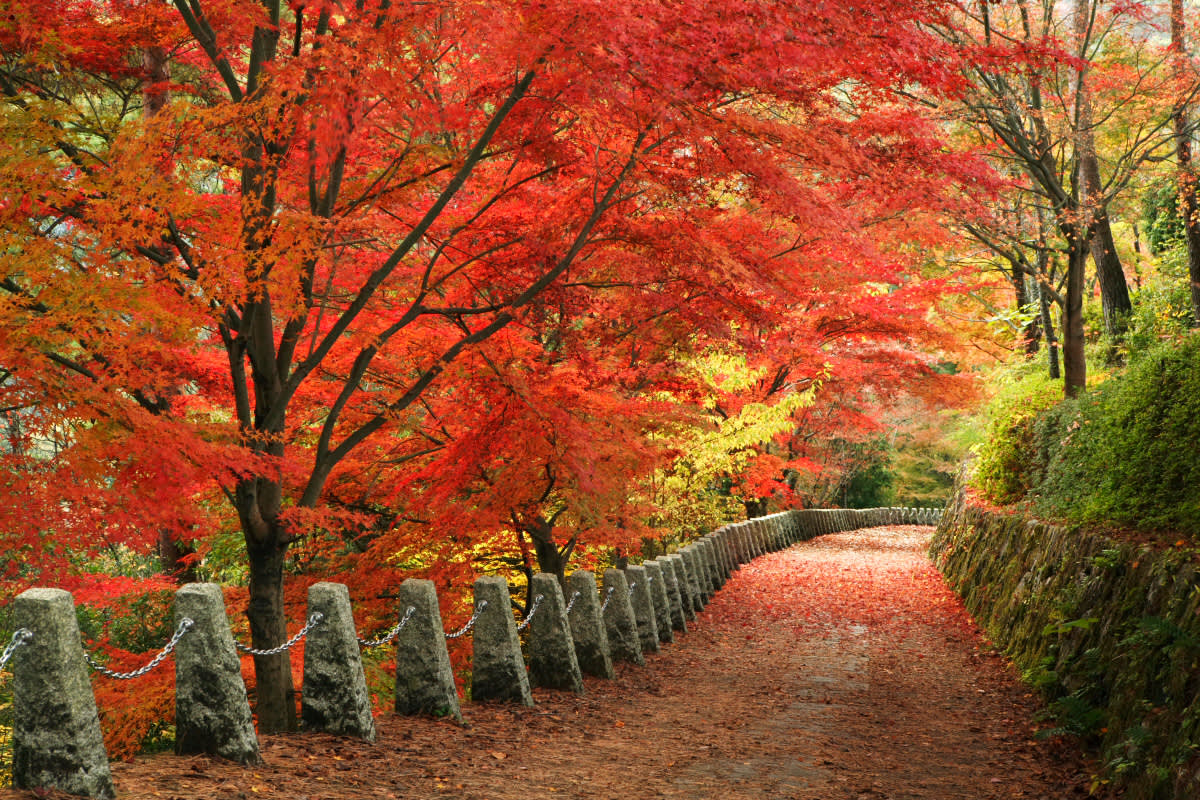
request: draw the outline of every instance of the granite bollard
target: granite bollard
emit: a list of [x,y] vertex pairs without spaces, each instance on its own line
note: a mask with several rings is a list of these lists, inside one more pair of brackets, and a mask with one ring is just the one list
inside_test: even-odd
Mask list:
[[183,585],[175,594],[174,608],[176,625],[185,617],[193,620],[193,627],[179,641],[175,651],[176,671],[176,752],[180,754],[209,753],[241,764],[259,764],[261,758],[239,658],[233,640],[220,587],[212,582]]
[[446,644],[446,638],[434,583],[428,580],[408,579],[401,584],[398,594],[400,614],[406,614],[408,608],[414,608],[413,614],[396,636],[396,674],[394,706],[396,713],[404,715],[425,714],[442,717],[449,716],[461,722],[461,710],[456,686]]
[[701,578],[698,553],[694,546],[689,544],[678,551],[684,562],[688,576],[690,592],[692,596],[694,609],[697,614],[707,605],[708,596]]
[[96,705],[83,655],[72,596],[65,590],[35,587],[19,594],[12,603],[14,626],[27,629],[33,634],[12,655],[14,720],[13,727],[13,787],[23,789],[54,790],[107,800],[116,796],[100,728]]
[[583,673],[608,679],[614,678],[611,654],[597,594],[598,590],[594,576],[590,571],[579,570],[566,577],[567,593],[572,596],[578,595],[573,604],[568,600],[571,610],[568,615],[578,666]]
[[668,599],[669,614],[671,627],[676,631],[687,633],[686,616],[683,609],[683,602],[679,589],[675,563],[667,556],[662,556],[656,560],[661,569],[664,578]]
[[550,574],[541,573],[534,576],[531,583],[532,591],[535,596],[542,596],[543,600],[530,622],[530,649],[529,678],[532,686],[568,690],[581,695],[584,691],[582,677],[574,646],[570,624],[567,618],[562,591],[556,577]]
[[696,617],[696,609],[687,574],[686,564],[682,555],[677,552],[665,557],[666,561],[672,566],[676,580],[676,585],[682,607],[683,614],[686,621],[694,621]]
[[640,643],[643,654],[660,652],[660,647],[653,601],[650,589],[649,576],[645,568],[639,565],[631,565],[624,570],[630,587],[630,595]]
[[625,661],[641,665],[645,663],[640,641],[639,632],[625,573],[618,569],[610,568],[605,570],[603,578],[607,606],[603,615],[612,661]]
[[661,566],[655,561],[646,561],[642,565],[646,571],[650,582],[649,587],[654,610],[656,628],[660,643],[673,643],[674,639],[666,581]]
[[474,596],[477,607],[480,601],[488,603],[480,613],[473,632],[473,655],[471,699],[475,701],[493,700],[514,702],[527,706],[534,705],[517,629],[514,619],[506,580],[498,576],[481,576],[474,582]]
[[310,629],[305,642],[301,711],[301,722],[306,729],[354,737],[373,743],[376,737],[370,697],[366,684],[358,639],[347,587],[339,583],[321,582],[309,586],[307,608],[308,618],[321,613],[322,621]]

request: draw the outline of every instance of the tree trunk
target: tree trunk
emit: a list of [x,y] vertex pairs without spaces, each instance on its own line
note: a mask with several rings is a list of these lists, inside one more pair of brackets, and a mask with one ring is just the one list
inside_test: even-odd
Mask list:
[[1066,397],[1074,397],[1086,387],[1086,364],[1084,347],[1083,301],[1086,267],[1090,255],[1088,241],[1090,232],[1070,223],[1065,223],[1060,227],[1068,245],[1068,261],[1065,300],[1063,312],[1063,357],[1064,391]]
[[[1193,309],[1193,324],[1200,324],[1200,201],[1197,197],[1197,177],[1192,165],[1190,122],[1187,108],[1181,106],[1173,118],[1179,176],[1179,209],[1184,222],[1188,255],[1190,292]],[[1183,75],[1190,68],[1187,62],[1187,52],[1182,0],[1171,0],[1171,31],[1176,73]]]
[[[1024,314],[1030,306],[1029,290],[1027,285],[1025,272],[1014,265],[1010,274],[1010,282],[1014,291],[1014,302],[1018,314]],[[1039,348],[1040,335],[1038,318],[1034,317],[1022,327],[1021,333],[1022,347],[1027,356],[1032,356],[1036,354]]]
[[1047,345],[1047,357],[1048,375],[1053,380],[1061,379],[1061,374],[1059,362],[1059,343],[1051,315],[1051,307],[1049,295],[1046,289],[1039,284],[1038,289],[1041,326]]
[[[1101,207],[1096,214],[1096,234],[1089,244],[1100,288],[1106,334],[1116,342],[1121,340],[1127,331],[1132,305],[1124,272],[1115,244],[1107,211]],[[1088,196],[1094,198],[1093,189],[1089,185]],[[1094,166],[1096,160],[1093,155],[1089,160]]]
[[[252,646],[256,649],[271,649],[286,641],[288,637],[284,600],[284,569],[286,546],[269,544],[263,547],[247,547],[250,568],[248,618],[250,626]],[[290,650],[277,655],[254,657],[257,691],[256,713],[260,733],[270,733],[291,731],[297,729],[296,700],[291,667]]]

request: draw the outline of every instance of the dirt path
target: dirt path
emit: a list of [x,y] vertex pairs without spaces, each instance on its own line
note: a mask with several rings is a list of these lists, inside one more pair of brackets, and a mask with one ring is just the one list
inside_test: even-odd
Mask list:
[[[690,631],[641,667],[621,667],[616,681],[589,680],[585,697],[536,691],[537,708],[466,704],[467,726],[386,716],[380,719],[379,743],[369,746],[317,735],[266,737],[264,767],[248,770],[202,758],[152,757],[113,767],[120,794],[125,800],[287,797],[291,800],[446,797],[497,800],[584,798],[791,798],[795,800],[972,800],[1083,797],[1089,771],[1065,746],[1033,741],[1033,702],[1000,658],[990,652],[924,555],[931,528],[896,526],[823,537],[748,564],[728,583]],[[4,793],[1,797],[34,797],[26,793]]]

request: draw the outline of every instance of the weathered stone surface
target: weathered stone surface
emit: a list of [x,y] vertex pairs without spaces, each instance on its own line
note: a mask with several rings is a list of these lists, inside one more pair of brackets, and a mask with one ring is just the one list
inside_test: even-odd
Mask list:
[[680,549],[679,553],[684,561],[688,575],[689,585],[693,600],[694,609],[698,614],[707,605],[708,595],[704,588],[700,573],[700,562],[697,551],[694,545],[688,545]]
[[700,572],[699,576],[703,583],[702,588],[709,600],[721,586],[717,578],[711,543],[702,539],[694,543],[700,566]]
[[244,764],[259,764],[261,760],[239,659],[232,637],[220,586],[210,583],[186,584],[176,592],[174,606],[176,624],[186,617],[194,621],[192,629],[180,639],[175,651],[176,671],[176,752],[180,754],[206,753]]
[[631,565],[624,570],[630,586],[630,597],[642,652],[656,653],[660,651],[660,647],[653,602],[645,568],[640,565]]
[[696,608],[688,578],[686,565],[683,556],[677,552],[666,556],[665,560],[671,564],[675,575],[677,591],[681,602],[683,614],[687,621],[693,621],[696,617]]
[[529,706],[534,705],[517,629],[514,619],[506,580],[498,576],[483,576],[476,579],[474,586],[474,597],[477,605],[481,600],[488,602],[474,626],[471,699],[475,701],[493,700],[514,702]]
[[662,556],[656,560],[662,571],[668,598],[668,605],[671,627],[676,631],[687,632],[686,617],[683,608],[683,601],[679,590],[678,579],[676,572],[676,563],[668,556]]
[[366,685],[356,628],[348,591],[342,583],[318,582],[308,589],[307,618],[319,613],[324,616],[322,621],[310,630],[305,640],[301,716],[302,724],[306,729],[359,738],[372,743],[376,737],[369,692]]
[[54,789],[72,794],[107,799],[115,795],[94,699],[80,641],[73,598],[67,591],[37,587],[19,594],[12,604],[14,626],[28,629],[34,635],[14,652],[10,664],[13,674],[14,723],[13,728],[13,786],[26,789]]
[[533,686],[572,691],[577,694],[583,694],[584,688],[580,667],[577,660],[570,625],[567,618],[564,600],[560,585],[554,575],[543,573],[534,576],[531,583],[534,596],[540,595],[544,598],[530,621],[530,650],[529,679]]
[[415,608],[413,615],[399,633],[396,640],[395,712],[403,715],[426,714],[442,717],[449,716],[461,721],[460,703],[446,645],[445,633],[434,583],[428,580],[406,579],[399,589],[399,613],[402,618],[409,607]]
[[640,643],[640,638],[626,576],[621,570],[610,568],[604,571],[603,581],[607,603],[603,616],[612,660],[629,662],[644,666],[644,657]]
[[661,566],[656,561],[645,561],[643,566],[647,573],[649,581],[649,587],[655,618],[655,623],[659,641],[663,643],[672,643],[674,638],[670,615],[670,609],[665,580]]
[[594,676],[610,679],[614,677],[614,673],[607,634],[600,612],[600,605],[595,577],[590,571],[578,570],[567,577],[567,593],[569,597],[578,594],[571,611],[568,615],[577,661],[582,672]]

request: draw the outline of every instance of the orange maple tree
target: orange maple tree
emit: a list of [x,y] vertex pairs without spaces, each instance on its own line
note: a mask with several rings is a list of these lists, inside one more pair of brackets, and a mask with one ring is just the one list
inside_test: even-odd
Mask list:
[[[808,4],[733,0],[705,3],[451,0],[423,3],[250,0],[13,0],[0,26],[0,85],[6,116],[0,143],[0,390],[9,425],[2,512],[8,578],[82,585],[89,555],[207,538],[231,508],[244,539],[251,643],[267,649],[286,640],[285,580],[292,551],[310,547],[307,564],[376,586],[414,551],[451,562],[484,537],[513,535],[567,557],[573,544],[542,533],[562,519],[608,544],[638,532],[623,481],[671,455],[652,438],[672,404],[695,402],[698,389],[682,367],[686,355],[714,345],[763,353],[782,369],[817,374],[831,358],[831,342],[901,341],[894,358],[908,360],[930,295],[917,249],[951,199],[948,188],[978,178],[975,162],[948,151],[909,90],[955,91],[951,53],[920,25],[943,14],[939,1]],[[295,725],[294,682],[287,655],[255,657],[259,727],[270,732]],[[378,557],[334,558],[313,543],[325,537]],[[395,501],[405,491],[430,501],[421,515]]]

